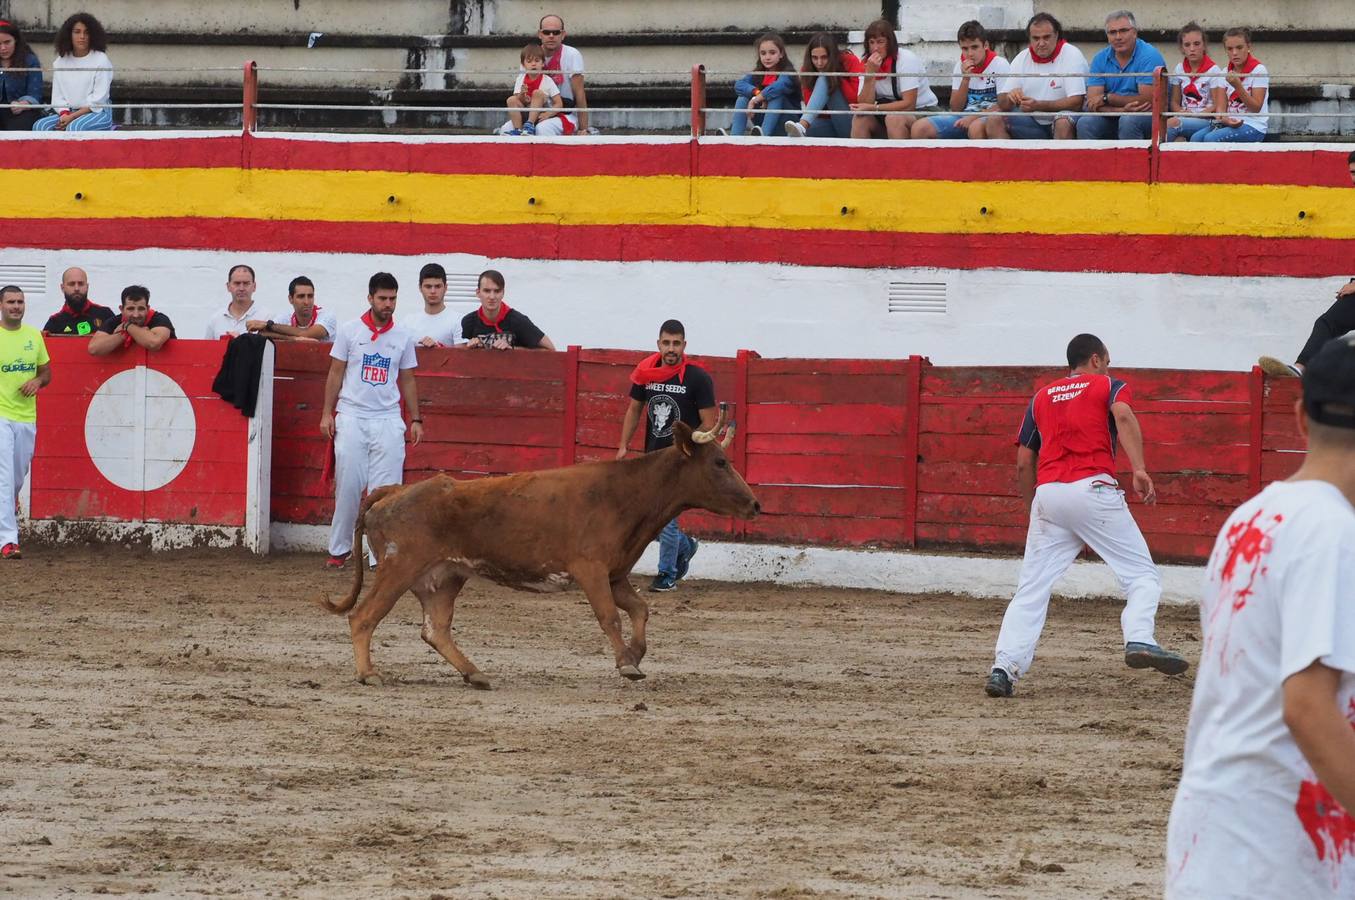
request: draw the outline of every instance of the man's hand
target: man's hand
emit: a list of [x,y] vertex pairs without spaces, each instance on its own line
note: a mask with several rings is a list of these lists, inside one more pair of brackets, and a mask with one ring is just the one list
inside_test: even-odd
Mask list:
[[20,392],[23,396],[32,397],[37,394],[42,385],[41,380],[36,377],[23,383],[20,388]]
[[1355,293],[1355,278],[1352,278],[1349,282],[1336,292],[1336,298],[1344,297]]
[[1154,484],[1146,471],[1137,469],[1133,474],[1133,486],[1136,493],[1145,504],[1155,504],[1157,497]]
[[1128,112],[1142,112],[1151,109],[1152,104],[1151,101],[1142,99],[1130,101],[1121,108]]
[[1019,104],[1022,111],[1028,113],[1038,111],[1038,105],[1040,101],[1023,96]]
[[424,431],[422,422],[412,420],[409,426],[410,440],[411,445],[418,445],[421,441],[423,437]]
[[469,338],[466,344],[467,348],[477,349],[485,347],[483,340],[480,336]]
[[417,342],[416,347],[433,348],[441,346],[436,340],[431,337],[424,337]]
[[1108,104],[1108,100],[1105,94],[1087,99],[1087,103],[1088,111],[1093,112],[1098,112],[1105,108]]
[[509,342],[506,335],[496,335],[490,347],[495,350],[511,350],[512,346]]
[[963,76],[968,76],[974,73],[976,66],[967,56],[961,58],[963,59],[961,67]]
[[1018,87],[1008,92],[1008,96],[1012,103],[1019,105],[1027,99],[1023,91]]
[[321,416],[320,431],[323,436],[330,440],[334,439],[336,432],[334,414],[327,412]]
[[268,324],[266,320],[246,320],[246,327],[247,331],[253,333],[265,330]]

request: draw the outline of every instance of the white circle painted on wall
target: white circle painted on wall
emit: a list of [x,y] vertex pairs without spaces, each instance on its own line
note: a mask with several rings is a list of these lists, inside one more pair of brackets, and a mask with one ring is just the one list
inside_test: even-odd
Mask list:
[[125,490],[140,492],[157,490],[168,484],[182,472],[192,455],[196,439],[196,418],[191,401],[172,378],[158,371],[138,367],[119,372],[102,383],[91,399],[85,419],[85,439],[87,450],[98,471],[113,484]]

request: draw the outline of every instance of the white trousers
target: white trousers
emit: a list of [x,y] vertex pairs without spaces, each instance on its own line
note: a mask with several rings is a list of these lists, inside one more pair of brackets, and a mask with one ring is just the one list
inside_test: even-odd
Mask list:
[[16,509],[19,493],[27,475],[33,458],[36,436],[36,423],[23,423],[0,417],[0,547],[12,543],[18,543],[18,527]]
[[404,422],[400,417],[366,418],[339,414],[336,418],[335,453],[335,507],[329,543],[329,553],[334,556],[341,556],[353,550],[353,532],[364,492],[383,486],[402,483],[405,453]]
[[1161,593],[1160,577],[1143,537],[1128,508],[1123,492],[1109,476],[1093,476],[1073,483],[1047,483],[1036,488],[1018,587],[1005,613],[996,648],[994,666],[1005,670],[1014,681],[1030,669],[1046,618],[1052,588],[1073,563],[1085,542],[1109,565],[1128,598],[1121,619],[1124,642],[1156,643],[1154,633],[1155,615]]

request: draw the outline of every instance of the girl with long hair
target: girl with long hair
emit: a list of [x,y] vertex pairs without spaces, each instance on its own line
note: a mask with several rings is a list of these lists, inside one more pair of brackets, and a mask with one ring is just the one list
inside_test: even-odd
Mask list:
[[755,44],[757,58],[752,72],[744,75],[734,86],[737,97],[732,126],[729,133],[738,137],[749,132],[749,118],[755,119],[751,129],[755,135],[775,135],[781,133],[783,124],[787,117],[783,112],[799,108],[797,80],[785,43],[779,34],[770,32],[759,37]]
[[805,104],[804,113],[800,119],[787,121],[784,126],[788,137],[827,137],[850,138],[852,128],[851,105],[858,101],[860,74],[864,72],[864,64],[853,52],[841,49],[833,35],[821,32],[812,37],[807,46],[801,70],[801,86]]
[[31,130],[40,113],[43,80],[39,60],[24,40],[18,26],[0,19],[0,130]]

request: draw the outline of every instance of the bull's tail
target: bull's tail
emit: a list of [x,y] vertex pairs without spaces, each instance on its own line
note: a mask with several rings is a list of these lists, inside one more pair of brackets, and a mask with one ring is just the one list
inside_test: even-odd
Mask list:
[[315,600],[321,607],[334,614],[344,614],[349,612],[356,604],[361,593],[366,565],[362,549],[365,530],[365,518],[371,507],[385,497],[402,489],[404,485],[388,485],[376,489],[368,493],[361,505],[354,527],[353,548],[352,554],[355,568],[354,583],[348,595],[338,602],[331,601],[326,594]]

